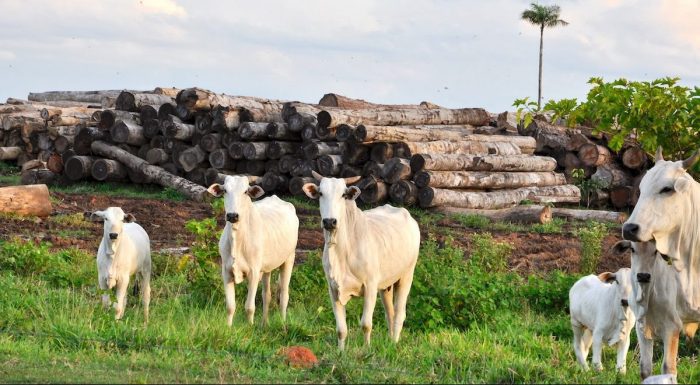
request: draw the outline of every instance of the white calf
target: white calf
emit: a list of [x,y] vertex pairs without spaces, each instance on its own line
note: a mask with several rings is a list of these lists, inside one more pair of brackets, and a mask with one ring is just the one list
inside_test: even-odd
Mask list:
[[[125,310],[127,289],[131,275],[138,273],[140,278],[144,310],[144,320],[148,323],[150,296],[150,283],[151,267],[150,240],[144,229],[134,221],[133,215],[124,213],[120,207],[111,207],[103,211],[97,211],[90,213],[84,213],[87,219],[104,221],[104,233],[98,249],[97,264],[99,288],[103,290],[109,290],[117,286],[116,320],[121,319]],[[105,293],[102,297],[103,304],[108,308],[112,305],[109,295]]]
[[630,333],[635,323],[635,317],[629,306],[629,301],[632,296],[631,272],[629,268],[623,268],[614,273],[606,272],[597,276],[589,275],[578,280],[569,291],[571,321],[574,337],[573,343],[576,356],[579,363],[584,369],[588,370],[587,357],[592,344],[593,350],[592,362],[595,370],[602,370],[601,356],[603,342],[610,346],[617,345],[617,369],[622,373],[626,373],[626,357],[630,342]]

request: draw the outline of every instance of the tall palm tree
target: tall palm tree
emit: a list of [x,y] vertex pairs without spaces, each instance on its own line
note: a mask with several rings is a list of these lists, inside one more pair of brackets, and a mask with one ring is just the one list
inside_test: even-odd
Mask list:
[[540,27],[539,69],[538,96],[538,111],[541,107],[542,73],[543,41],[543,32],[546,27],[566,26],[569,23],[561,19],[560,20],[560,7],[556,5],[548,6],[543,6],[536,3],[531,3],[531,8],[522,12],[522,19]]

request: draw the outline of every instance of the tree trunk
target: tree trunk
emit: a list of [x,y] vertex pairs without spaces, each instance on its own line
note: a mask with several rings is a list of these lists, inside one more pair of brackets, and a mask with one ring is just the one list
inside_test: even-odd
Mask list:
[[243,144],[243,154],[246,159],[251,160],[268,160],[267,152],[270,142],[248,142]]
[[205,135],[209,133],[212,129],[212,120],[211,113],[204,113],[198,114],[195,118],[195,122],[194,124],[195,128],[195,132],[201,135]]
[[378,163],[383,164],[387,162],[390,159],[394,157],[394,146],[390,143],[383,142],[379,142],[373,144],[370,151],[370,159]]
[[0,160],[16,160],[22,152],[22,149],[19,147],[0,147]]
[[166,138],[161,135],[157,135],[152,138],[151,139],[150,144],[151,148],[160,148],[164,149],[165,147]]
[[356,167],[345,164],[344,163],[341,167],[340,177],[345,178],[357,176],[361,176],[362,174],[362,170]]
[[591,176],[591,180],[597,182],[603,188],[609,189],[624,186],[628,186],[632,184],[632,178],[627,172],[612,162],[601,166],[597,168],[595,173]]
[[285,176],[272,172],[266,172],[263,176],[260,181],[260,185],[265,192],[284,191],[288,190],[289,181]]
[[294,176],[312,176],[312,171],[318,171],[316,162],[313,160],[300,160],[294,165],[290,173]]
[[196,88],[182,89],[178,94],[176,98],[178,106],[183,106],[190,111],[210,111],[218,106],[243,108],[247,110],[252,114],[255,121],[282,122],[282,106],[285,101],[272,100],[260,98],[235,96],[231,96],[223,94],[216,94],[207,90]]
[[344,96],[337,94],[332,93],[328,93],[323,95],[319,102],[319,106],[330,107],[338,107],[348,109],[360,109],[375,108],[381,106],[361,99],[354,99]]
[[116,110],[112,110],[106,109],[101,112],[99,121],[97,127],[102,130],[108,130],[112,128],[118,120],[132,121],[137,122],[137,124],[141,123],[141,119],[140,114],[124,111]]
[[635,170],[640,170],[644,168],[647,162],[647,155],[641,147],[637,146],[633,146],[624,150],[622,157],[622,162],[625,167]]
[[377,177],[381,177],[383,174],[383,172],[385,164],[382,164],[375,161],[370,160],[365,163],[362,170],[362,176],[368,176],[373,175]]
[[296,113],[289,116],[286,120],[288,125],[288,129],[293,132],[301,132],[304,127],[309,126],[317,126],[317,119],[315,114],[300,113]]
[[355,137],[356,127],[345,124],[341,124],[336,127],[336,140],[343,142],[351,140],[354,142],[359,142]]
[[552,213],[553,209],[547,206],[537,205],[520,205],[515,207],[489,210],[479,209],[474,209],[454,207],[439,207],[435,210],[447,214],[477,215],[485,217],[493,221],[520,223],[529,224],[542,224],[551,222],[553,214]]
[[321,155],[317,160],[317,167],[321,175],[326,176],[337,176],[340,174],[342,162],[342,156],[338,155]]
[[524,200],[530,200],[537,203],[552,202],[563,202],[578,203],[581,197],[579,188],[570,184],[562,186],[536,187],[526,187],[513,190],[505,190],[489,192],[479,192],[459,190],[440,189],[431,187],[419,189],[419,198],[420,206],[424,208],[439,206],[448,206],[478,209],[497,209],[515,206]]
[[383,171],[381,176],[384,181],[391,184],[396,183],[400,180],[405,180],[410,179],[411,175],[411,169],[409,160],[401,158],[392,158],[385,163],[382,171]]
[[529,155],[472,155],[450,154],[417,154],[412,156],[410,164],[413,171],[416,172],[424,170],[445,171],[485,171],[536,172],[555,171],[557,164],[556,160],[550,157]]
[[519,129],[523,121],[518,121],[517,117],[515,112],[505,111],[505,112],[498,114],[496,122],[497,122],[497,127],[501,129],[506,131],[507,134],[512,135],[519,135]]
[[47,217],[53,212],[48,189],[45,184],[33,184],[35,185],[13,186],[0,188],[0,212],[10,214],[22,216],[30,216]]
[[202,137],[199,143],[200,147],[205,151],[210,153],[221,148],[221,143],[222,135],[218,133],[210,133],[203,136]]
[[174,99],[169,96],[151,93],[136,93],[125,91],[118,94],[115,104],[116,109],[125,111],[138,112],[142,106],[149,105],[157,105],[159,106],[166,103],[173,103]]
[[222,107],[220,106],[213,109],[211,113],[212,121],[212,129],[221,133],[230,132],[238,128],[241,123],[241,118],[240,109],[233,107]]
[[32,169],[21,172],[20,183],[24,185],[51,185],[55,184],[62,183],[62,179],[60,174],[57,174],[47,169]]
[[205,186],[205,171],[208,169],[205,167],[198,167],[186,173],[186,178],[190,181],[196,184],[201,186]]
[[569,142],[565,145],[566,151],[579,151],[580,148],[585,145],[594,144],[587,136],[580,132],[575,132],[570,135]]
[[290,155],[283,155],[279,160],[278,164],[278,168],[281,173],[290,173],[291,171],[296,165],[299,161],[298,157]]
[[140,146],[148,142],[144,135],[142,126],[135,123],[137,122],[126,120],[118,120],[112,127],[110,130],[112,140],[117,143],[126,143],[135,146]]
[[302,150],[306,159],[311,160],[317,159],[320,155],[341,155],[345,148],[345,143],[329,142],[309,142],[303,145]]
[[358,200],[367,204],[375,204],[387,200],[388,194],[389,186],[383,181],[372,176],[362,179],[357,185],[361,192]]
[[146,155],[146,159],[149,164],[154,165],[158,165],[166,163],[171,159],[164,149],[160,148],[151,148]]
[[[532,154],[535,150],[536,142],[534,138],[527,136],[480,135],[478,134],[473,134],[473,130],[464,131],[434,128],[430,129],[422,129],[406,128],[395,126],[382,126],[358,125],[355,131],[354,137],[359,142],[409,142],[438,141],[442,140],[451,141],[503,142],[508,142],[516,145],[521,148],[522,153]],[[423,126],[426,127],[435,127],[433,126]]]
[[235,160],[239,160],[244,158],[243,152],[244,142],[240,142],[236,141],[229,144],[228,149],[230,157]]
[[317,140],[316,131],[316,127],[318,126],[311,125],[307,125],[302,128],[302,129],[300,133],[301,139],[306,142],[309,141]]
[[613,207],[618,209],[622,209],[630,206],[633,198],[633,190],[632,186],[622,185],[624,186],[615,186],[610,188],[609,193],[610,201]]
[[314,133],[317,138],[322,141],[335,141],[336,139],[337,127],[323,127],[316,125]]
[[449,109],[443,108],[430,109],[424,108],[385,108],[380,108],[356,110],[333,108],[328,108],[317,113],[318,125],[325,127],[333,127],[342,124],[354,125],[363,124],[369,124],[389,126],[394,125],[446,124],[468,124],[476,126],[488,125],[491,117],[484,109],[478,108]]
[[183,178],[178,177],[166,171],[159,167],[150,165],[145,161],[126,152],[118,148],[101,141],[97,141],[92,143],[92,150],[97,154],[119,161],[131,169],[143,172],[148,177],[162,186],[173,188],[191,199],[198,201],[207,201],[209,195],[204,187],[194,184]]
[[194,125],[185,123],[175,119],[171,120],[166,120],[161,122],[161,128],[165,136],[176,139],[186,141],[191,140],[195,133],[195,129]]
[[415,179],[416,185],[420,188],[426,187],[451,188],[486,189],[511,189],[532,186],[553,186],[566,184],[566,180],[563,174],[559,174],[552,172],[489,172],[467,171],[423,171],[416,174]]
[[416,154],[451,154],[474,155],[518,155],[522,154],[521,149],[513,143],[505,142],[474,142],[464,141],[460,142],[442,141],[433,141],[429,142],[405,142],[410,150],[409,156]]
[[294,115],[298,113],[309,115],[316,116],[321,110],[321,106],[308,104],[299,102],[287,102],[283,104],[282,113],[282,117],[285,122],[289,123],[289,118]]
[[287,141],[300,141],[301,139],[299,132],[294,132],[290,130],[287,123],[272,122],[267,125],[266,129],[266,133],[268,137],[272,140]]
[[313,177],[294,177],[290,179],[289,186],[289,192],[293,195],[303,195],[304,193],[302,188],[305,184],[310,183],[318,183]]
[[247,160],[242,162],[246,167],[246,173],[250,175],[259,176],[263,176],[266,171],[266,162],[261,160]]
[[290,142],[274,141],[269,143],[267,150],[267,157],[270,159],[280,159],[283,155],[292,154],[299,154],[301,147],[300,143],[296,142]]
[[185,172],[189,172],[195,169],[200,164],[205,161],[208,157],[206,152],[197,145],[187,149],[183,151],[175,158],[182,167]]
[[46,167],[52,172],[56,174],[61,174],[63,173],[64,165],[63,158],[57,153],[52,153],[46,163]]
[[620,212],[598,210],[574,209],[562,208],[552,208],[552,216],[556,218],[561,218],[569,220],[588,221],[590,220],[600,222],[612,222],[620,224],[627,220],[627,214]]
[[343,152],[343,163],[350,165],[359,166],[370,160],[370,147],[366,145],[350,143],[347,143]]
[[408,206],[414,205],[417,201],[418,197],[418,189],[413,182],[405,180],[399,180],[398,182],[391,185],[389,191],[389,195],[391,200],[396,203],[401,205]]
[[230,157],[227,149],[219,149],[212,151],[209,155],[209,162],[213,168],[218,169],[231,169],[235,168],[235,161]]
[[127,168],[117,161],[109,159],[98,159],[93,162],[91,170],[91,174],[93,178],[99,181],[120,181],[125,179],[128,177]]
[[165,120],[169,118],[169,116],[177,116],[177,109],[175,104],[171,103],[166,103],[161,105],[158,109],[158,119],[161,120]]
[[267,129],[268,123],[245,122],[241,124],[238,130],[242,140],[249,141],[268,140]]
[[600,145],[590,144],[585,145],[581,146],[578,153],[578,157],[585,166],[594,167],[599,167],[608,163],[611,162],[612,158],[610,151],[605,147]]
[[277,174],[282,174],[279,170],[279,160],[275,159],[271,159],[265,162],[265,171],[268,172],[273,172]]
[[86,178],[91,176],[91,172],[92,166],[95,160],[99,158],[93,158],[95,157],[77,155],[70,158],[64,162],[64,173],[70,180],[74,181],[78,181]]
[[[37,93],[29,93],[28,98],[29,101],[43,102],[64,101],[69,101],[94,104],[101,104],[104,97],[108,97],[116,99],[123,90],[99,90],[97,91],[53,91]],[[144,92],[142,91],[130,91],[133,92]]]

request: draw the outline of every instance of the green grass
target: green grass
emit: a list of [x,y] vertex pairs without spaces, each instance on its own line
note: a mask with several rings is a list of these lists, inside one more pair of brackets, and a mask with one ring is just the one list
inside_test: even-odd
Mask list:
[[305,196],[284,196],[280,198],[293,204],[295,207],[307,210],[319,210],[319,205],[318,200],[313,200]]
[[[37,245],[16,240],[0,242],[0,376],[3,382],[199,382],[430,383],[637,383],[639,379],[633,340],[626,375],[615,375],[615,349],[604,349],[602,373],[580,371],[575,363],[566,304],[568,289],[577,278],[558,272],[525,278],[503,270],[502,262],[511,249],[487,236],[478,236],[470,259],[448,240],[443,246],[429,240],[423,244],[409,303],[408,319],[399,345],[389,342],[380,300],[376,306],[371,347],[364,346],[359,322],[363,301],[352,298],[347,307],[349,334],[345,353],[337,352],[335,325],[318,250],[308,254],[305,263],[296,266],[292,277],[290,306],[286,325],[282,324],[276,304],[272,305],[270,326],[262,328],[259,294],[254,326],[246,325],[243,307],[246,284],[236,285],[238,310],[232,328],[227,328],[220,278],[196,275],[199,265],[191,263],[191,256],[176,258],[161,254],[153,255],[154,267],[150,323],[144,327],[140,299],[129,294],[124,320],[118,321],[100,305],[93,255],[72,249],[51,252],[47,244]],[[313,369],[290,369],[277,353],[282,347],[302,344],[315,352],[321,364]],[[682,382],[696,382],[700,379],[695,350],[682,340],[679,371]],[[197,292],[211,288],[198,286],[197,279],[210,279],[214,292],[202,297]],[[193,252],[211,257],[213,245],[194,245]],[[201,224],[197,231],[207,233],[207,224]]]
[[20,184],[20,168],[14,165],[4,161],[0,161],[0,186],[11,186]]
[[183,201],[187,199],[186,197],[170,187],[163,188],[156,185],[140,185],[127,183],[82,181],[65,186],[52,186],[50,190],[70,194],[96,194],[129,198],[140,198],[179,201]]

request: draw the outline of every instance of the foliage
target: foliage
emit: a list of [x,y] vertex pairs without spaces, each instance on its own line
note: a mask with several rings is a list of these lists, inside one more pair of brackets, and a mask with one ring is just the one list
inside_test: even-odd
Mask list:
[[585,274],[594,273],[600,259],[602,248],[602,241],[608,231],[606,224],[590,221],[586,226],[581,228],[576,231],[576,234],[581,241],[581,250],[580,271]]
[[572,177],[575,185],[579,188],[581,192],[582,200],[585,200],[587,209],[589,207],[592,200],[596,191],[602,187],[598,181],[588,178],[586,178],[584,169],[577,168],[572,171]]
[[539,110],[537,102],[529,100],[529,97],[526,97],[522,99],[516,99],[512,106],[516,108],[516,120],[521,123],[523,127],[527,127],[531,124],[533,120],[535,115]]
[[218,239],[217,224],[215,218],[208,218],[201,220],[191,220],[186,223],[185,228],[196,236],[191,246],[191,254],[183,256],[178,264],[178,270],[185,275],[189,286],[192,302],[200,304],[206,304],[223,301],[223,293],[221,275],[221,269],[217,263],[220,259],[218,248]]
[[528,303],[531,309],[542,312],[561,311],[565,311],[568,304],[568,292],[578,278],[577,276],[568,275],[560,271],[555,271],[542,276],[532,275],[527,278],[527,283],[523,285],[522,292]]
[[513,246],[504,242],[495,242],[490,232],[481,234],[475,234],[471,236],[472,248],[469,264],[478,266],[488,272],[493,273],[501,273],[506,271],[508,262],[508,258],[511,254],[513,250]]
[[151,184],[145,185],[137,185],[129,183],[106,182],[82,181],[65,186],[51,186],[51,190],[69,194],[100,194],[110,196],[115,196],[133,198],[154,199],[176,201],[185,201],[187,198],[176,190],[169,187],[163,188],[159,186]]

